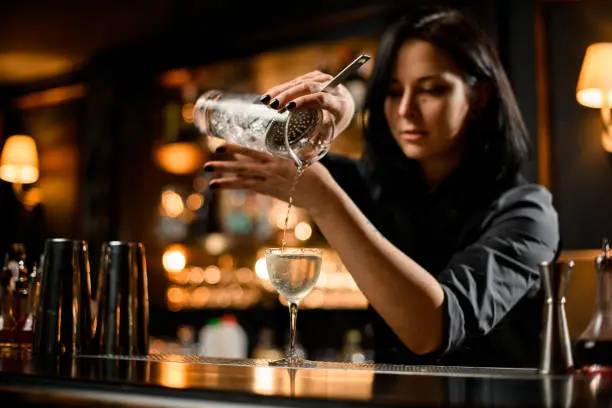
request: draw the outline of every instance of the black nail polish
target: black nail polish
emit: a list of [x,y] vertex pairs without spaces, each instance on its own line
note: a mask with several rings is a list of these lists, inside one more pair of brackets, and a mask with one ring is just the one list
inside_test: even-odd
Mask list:
[[207,166],[204,166],[204,171],[207,172],[214,172],[214,166],[209,165],[205,165]]
[[270,95],[266,94],[260,98],[260,102],[264,104],[268,104],[269,103],[271,98]]
[[274,109],[278,108],[280,104],[280,101],[276,98],[270,102],[269,106]]
[[226,152],[226,148],[222,146],[220,147],[219,147],[214,151],[217,153],[222,153]]
[[219,185],[215,183],[211,183],[210,185],[209,183],[209,188],[212,189],[218,189],[219,187]]
[[291,110],[295,108],[296,107],[296,103],[293,101],[289,102],[285,107],[287,110]]

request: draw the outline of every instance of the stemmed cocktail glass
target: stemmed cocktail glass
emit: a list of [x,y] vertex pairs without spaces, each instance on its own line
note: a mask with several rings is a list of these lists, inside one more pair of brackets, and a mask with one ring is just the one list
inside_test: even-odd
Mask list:
[[294,367],[303,367],[313,365],[297,355],[295,348],[296,324],[299,302],[311,291],[318,279],[320,272],[322,257],[322,250],[317,248],[288,248],[270,248],[265,251],[266,263],[271,283],[276,289],[287,301],[290,314],[290,346],[286,358],[269,363],[274,365]]

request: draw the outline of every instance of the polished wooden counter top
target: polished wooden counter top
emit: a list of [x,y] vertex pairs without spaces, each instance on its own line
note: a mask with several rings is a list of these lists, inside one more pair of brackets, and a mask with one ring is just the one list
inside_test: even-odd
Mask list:
[[309,406],[316,402],[317,406],[382,405],[475,407],[486,406],[506,407],[543,406],[579,407],[612,406],[612,377],[575,375],[567,376],[547,376],[538,374],[536,370],[495,369],[329,363],[317,363],[315,368],[297,369],[270,367],[265,360],[231,360],[159,355],[134,358],[115,356],[83,356],[60,361],[44,361],[32,358],[27,354],[8,353],[0,357],[0,399],[16,404],[55,406],[103,404],[109,406],[189,406],[207,401],[214,406]]

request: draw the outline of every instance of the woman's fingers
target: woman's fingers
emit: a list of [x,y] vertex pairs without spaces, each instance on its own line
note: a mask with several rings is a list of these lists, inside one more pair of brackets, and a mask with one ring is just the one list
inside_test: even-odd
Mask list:
[[271,160],[274,156],[267,153],[262,152],[247,148],[239,145],[231,144],[223,144],[216,149],[216,153],[228,153],[237,154],[248,157],[257,161],[262,162],[267,162]]
[[[276,95],[270,104],[270,107],[275,108],[287,107],[287,103],[293,100],[298,97],[311,94],[320,90],[321,86],[319,83],[308,81],[297,83],[293,86],[288,88],[287,89],[276,94]],[[292,110],[295,106],[291,107]]]
[[345,113],[345,109],[340,99],[333,95],[323,92],[318,92],[298,97],[292,100],[295,105],[292,109],[320,108],[328,111],[335,117],[337,122]]
[[216,189],[220,188],[229,189],[249,189],[258,192],[263,181],[259,179],[251,177],[239,176],[231,176],[229,177],[223,177],[218,179],[214,179],[209,185],[210,188]]
[[256,178],[262,180],[269,180],[273,183],[284,182],[284,180],[293,177],[298,168],[292,160],[281,158],[236,145],[227,144],[220,147],[223,151],[233,154],[233,159],[229,160],[221,160],[209,161],[205,163],[204,168],[205,172],[224,173],[231,173],[237,175]]
[[313,71],[295,78],[282,84],[276,86],[269,89],[265,94],[272,98],[276,97],[279,93],[283,92],[290,88],[294,87],[304,82],[314,82],[321,83],[329,81],[332,77],[330,75],[323,73],[319,71]]
[[241,174],[251,176],[256,176],[260,178],[266,178],[267,174],[266,167],[259,162],[239,160],[233,161],[212,161],[205,163],[204,170],[208,172]]
[[284,107],[287,102],[296,97],[309,93],[319,91],[324,84],[332,78],[330,75],[317,71],[312,72],[272,88],[267,91],[264,96],[269,97],[264,100],[265,103],[272,102],[270,106],[275,109]]

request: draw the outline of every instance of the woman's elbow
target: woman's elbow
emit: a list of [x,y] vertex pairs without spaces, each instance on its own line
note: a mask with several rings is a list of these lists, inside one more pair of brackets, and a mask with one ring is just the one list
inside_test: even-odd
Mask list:
[[423,338],[416,341],[406,342],[406,346],[414,353],[418,355],[424,355],[432,353],[436,351],[440,348],[442,343],[440,339],[429,339]]
[[443,345],[443,325],[442,316],[439,316],[439,319],[431,319],[430,323],[426,325],[421,325],[420,329],[411,333],[405,333],[405,335],[400,337],[407,348],[408,348],[414,353],[418,355],[425,355],[436,351]]

